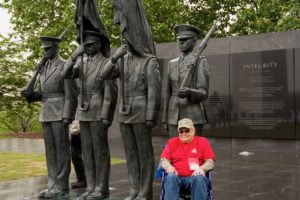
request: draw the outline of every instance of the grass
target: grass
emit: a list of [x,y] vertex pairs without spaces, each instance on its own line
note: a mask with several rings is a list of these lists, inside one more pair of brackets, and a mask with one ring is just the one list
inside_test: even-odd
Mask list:
[[[45,176],[47,173],[45,158],[45,155],[39,154],[26,154],[22,153],[4,152],[0,152],[0,182],[8,181],[12,180],[16,180],[30,177]],[[125,163],[126,161],[122,159],[113,158],[112,157],[111,162],[112,165]]]
[[36,154],[10,153],[12,152],[0,152],[0,182],[11,180],[21,179],[23,178],[41,176],[46,175],[46,168],[45,157],[44,155]]
[[10,134],[6,132],[0,132],[0,139],[8,139],[13,137],[11,136],[10,135]]

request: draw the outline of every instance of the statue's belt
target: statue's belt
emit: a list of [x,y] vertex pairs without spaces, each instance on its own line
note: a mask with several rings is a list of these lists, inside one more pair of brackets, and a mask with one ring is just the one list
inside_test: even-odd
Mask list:
[[148,95],[146,94],[148,93],[144,90],[140,90],[142,91],[136,90],[138,91],[125,91],[125,92],[124,96],[127,97],[144,96]]
[[102,92],[103,91],[99,91],[97,92],[85,93],[82,95],[87,96],[100,95],[104,95],[104,91]]
[[42,99],[48,99],[53,98],[64,97],[64,94],[62,93],[42,93]]

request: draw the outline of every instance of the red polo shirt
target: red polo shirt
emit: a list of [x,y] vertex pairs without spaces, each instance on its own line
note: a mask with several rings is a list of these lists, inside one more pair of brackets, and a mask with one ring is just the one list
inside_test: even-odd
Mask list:
[[165,158],[169,160],[178,173],[179,176],[188,177],[186,176],[191,176],[193,172],[190,168],[188,160],[190,158],[198,158],[199,166],[201,166],[206,160],[210,158],[214,160],[215,160],[215,156],[213,151],[207,139],[203,137],[195,136],[192,141],[192,142],[186,144],[181,142],[179,138],[180,137],[171,138],[168,142],[161,155],[161,158]]

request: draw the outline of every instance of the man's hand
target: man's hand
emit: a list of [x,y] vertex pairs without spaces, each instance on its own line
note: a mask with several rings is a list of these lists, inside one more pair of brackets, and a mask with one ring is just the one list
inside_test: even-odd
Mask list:
[[105,119],[101,119],[101,122],[104,128],[106,129],[110,128],[109,127],[112,123],[112,121]]
[[205,176],[205,173],[203,169],[199,168],[197,169],[193,172],[192,176]]
[[163,130],[168,131],[168,124],[167,123],[163,123]]
[[166,174],[175,173],[177,176],[177,171],[176,170],[173,166],[170,166],[166,168],[168,169],[164,170],[168,173]]
[[178,90],[178,95],[181,99],[182,98],[190,97],[191,93],[191,90],[189,88],[185,87]]
[[20,92],[21,95],[26,98],[27,97],[28,97],[34,94],[34,91],[32,90],[27,90],[26,88],[22,88],[22,90]]
[[72,57],[73,62],[75,62],[76,58],[81,55],[85,52],[83,45],[79,45],[81,46],[78,46],[76,50],[72,53],[71,57]]
[[72,123],[73,120],[69,118],[64,118],[63,121],[64,126],[67,126]]
[[188,88],[185,87],[178,90],[178,95],[181,99],[182,98],[190,97],[191,94],[191,90]]
[[78,65],[74,65],[71,78],[75,78],[79,77],[79,71],[80,73],[79,69],[79,66]]
[[127,49],[128,49],[127,45],[122,45],[115,53],[112,58],[113,63],[117,61],[118,59],[122,57],[127,53]]
[[148,128],[152,128],[156,126],[156,122],[152,120],[148,120],[146,121],[146,125]]

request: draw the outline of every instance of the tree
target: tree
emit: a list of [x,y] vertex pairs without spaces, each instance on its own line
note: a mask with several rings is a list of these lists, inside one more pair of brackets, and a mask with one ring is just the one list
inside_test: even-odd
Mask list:
[[299,0],[270,0],[266,1],[262,0],[248,0],[244,1],[241,1],[236,8],[237,12],[236,19],[230,28],[229,35],[243,35],[263,33],[270,32],[274,32],[294,30],[300,28],[300,4]]

